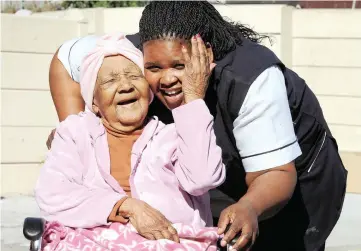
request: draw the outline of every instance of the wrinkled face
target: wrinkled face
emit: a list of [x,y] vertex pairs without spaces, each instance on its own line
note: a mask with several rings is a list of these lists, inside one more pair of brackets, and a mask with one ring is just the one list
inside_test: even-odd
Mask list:
[[119,55],[115,56],[106,57],[98,73],[94,94],[93,109],[100,117],[108,122],[110,126],[117,130],[124,132],[130,132],[135,130],[142,126],[148,111],[150,97],[149,86],[142,73],[137,65],[125,57]]
[[184,102],[184,97],[182,91],[182,79],[185,63],[181,49],[182,43],[187,44],[184,40],[180,39],[160,39],[156,40],[152,40],[144,43],[143,48],[145,72],[145,76],[154,93],[169,109],[173,109],[183,104]]

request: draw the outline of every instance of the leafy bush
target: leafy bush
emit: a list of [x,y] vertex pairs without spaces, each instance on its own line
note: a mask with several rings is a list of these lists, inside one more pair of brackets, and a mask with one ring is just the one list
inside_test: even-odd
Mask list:
[[[91,8],[102,7],[106,8],[127,7],[138,7],[145,6],[149,1],[44,1],[40,5],[38,1],[24,1],[23,8],[32,11],[33,13],[38,12],[56,11],[58,10],[70,8]],[[2,10],[1,12],[6,13],[16,13],[17,10],[21,9],[22,4],[18,0],[14,5],[11,1],[8,3],[3,3]]]
[[62,3],[62,7],[67,8],[91,8],[102,7],[106,8],[125,7],[135,7],[144,6],[146,5],[148,1],[63,1]]
[[15,5],[14,7],[14,5],[10,3],[11,4],[7,4],[3,7],[1,12],[3,13],[7,13],[12,14],[16,13],[17,9]]

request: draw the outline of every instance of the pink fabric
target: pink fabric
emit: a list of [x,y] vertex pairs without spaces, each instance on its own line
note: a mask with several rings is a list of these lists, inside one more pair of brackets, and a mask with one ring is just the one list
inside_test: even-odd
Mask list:
[[[222,162],[221,149],[217,146],[213,126],[213,118],[203,100],[197,100],[172,110],[175,124],[165,125],[155,117],[150,120],[140,137],[133,146],[131,158],[131,169],[130,184],[133,197],[144,201],[160,211],[165,217],[173,223],[181,223],[199,230],[207,226],[212,226],[212,219],[208,191],[222,184],[225,178],[225,168]],[[99,118],[90,112],[83,112],[78,115],[71,115],[64,121],[58,127],[49,153],[40,174],[35,190],[35,197],[44,218],[48,221],[57,221],[66,226],[77,228],[89,228],[108,225],[107,218],[117,201],[126,195],[115,179],[110,174],[110,164],[109,151],[105,129]]]
[[90,251],[94,250],[99,251],[127,251],[131,250],[138,251],[162,251],[177,250],[182,251],[186,250],[201,251],[216,251],[216,244],[218,237],[216,232],[216,228],[205,228],[198,230],[182,224],[174,224],[180,237],[180,243],[176,243],[165,239],[155,241],[146,239],[139,235],[131,224],[124,225],[119,223],[113,223],[108,226],[97,227],[90,229],[68,228],[56,222],[47,223],[42,244],[44,251],[57,251],[65,250]]
[[[105,57],[109,56],[118,55],[122,55],[130,60],[136,64],[141,70],[144,75],[144,69],[143,56],[142,52],[135,47],[125,36],[123,33],[117,33],[113,35],[105,35],[99,39],[97,43],[96,48],[89,53],[84,59],[81,65],[80,74],[80,81],[81,93],[87,107],[91,112],[92,110],[93,98],[97,75]],[[151,102],[153,98],[153,94],[150,90],[150,101]]]

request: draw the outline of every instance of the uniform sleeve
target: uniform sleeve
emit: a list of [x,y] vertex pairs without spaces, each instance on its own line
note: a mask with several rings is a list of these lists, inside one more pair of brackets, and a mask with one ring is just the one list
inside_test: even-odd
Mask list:
[[71,50],[74,45],[78,40],[78,38],[76,38],[68,41],[61,45],[58,51],[58,53],[57,55],[59,60],[60,60],[64,67],[67,71],[70,77],[72,75],[70,63],[70,54]]
[[288,100],[284,77],[282,72],[278,67],[274,66],[267,69],[262,73],[258,77],[252,84],[239,111],[238,116],[233,123],[233,132],[240,155],[246,172],[254,172],[269,169],[289,163],[302,154],[295,134],[290,110]]
[[84,57],[88,55],[95,47],[99,36],[93,35],[89,35],[84,37],[73,39],[66,42],[59,48],[58,54],[58,58],[62,63],[68,72],[72,79],[76,82],[80,83],[80,66],[82,62]]

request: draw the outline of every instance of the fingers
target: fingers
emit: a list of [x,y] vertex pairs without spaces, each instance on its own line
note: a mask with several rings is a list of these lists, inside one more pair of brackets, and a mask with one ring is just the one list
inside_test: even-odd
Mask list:
[[165,239],[172,240],[173,240],[172,235],[169,231],[170,230],[162,230],[161,233]]
[[247,224],[243,226],[241,235],[234,245],[232,245],[232,249],[235,250],[240,250],[246,248],[250,248],[253,244],[255,240],[254,235],[255,237],[255,234],[253,230],[251,225]]
[[182,51],[185,62],[185,63],[189,63],[191,59],[190,58],[188,51],[185,45],[182,45]]
[[213,70],[216,66],[216,64],[215,63],[211,63],[210,66],[210,72],[214,71]]
[[176,230],[173,226],[169,226],[168,229],[171,234],[175,235],[176,234],[177,235],[178,234]]
[[197,36],[199,36],[197,33],[197,35],[192,37],[191,39],[192,53],[192,58],[199,58],[200,54],[199,55],[198,42]]
[[180,243],[180,240],[178,234],[174,235],[173,236],[173,241],[177,243]]
[[152,234],[148,233],[146,234],[142,234],[143,237],[149,240],[155,240],[155,238]]
[[160,231],[164,238],[165,239],[166,239],[179,243],[179,239],[178,234],[175,228],[171,225],[170,224],[167,228]]
[[165,238],[161,232],[159,231],[155,231],[152,233],[155,239],[157,240],[161,239],[165,239]]
[[218,229],[217,234],[220,235],[224,233],[227,227],[230,222],[230,219],[228,215],[228,212],[224,210],[221,214],[218,222]]
[[205,69],[207,70],[209,64],[208,61],[208,57],[205,45],[201,37],[198,34],[197,38],[197,42],[199,54],[199,61],[202,68],[200,69]]
[[208,54],[206,46],[199,33],[191,38],[191,56],[188,52],[188,50],[186,46],[182,45],[182,51],[184,58],[185,62],[189,64],[191,68],[192,67],[195,67],[200,69],[203,70],[206,75],[213,70],[213,69],[216,65],[212,63],[213,64],[210,64],[208,56]]
[[235,222],[233,223],[232,223],[229,229],[225,234],[221,242],[221,246],[225,246],[233,240],[240,231],[241,229],[240,224],[239,224]]
[[150,234],[143,234],[144,237],[150,240],[155,240],[166,239],[179,243],[179,238],[177,232],[175,234],[171,233],[168,229],[162,229],[164,230],[154,231]]
[[161,232],[164,238],[165,239],[166,239],[179,243],[179,239],[178,234],[173,234],[168,230],[162,230]]
[[168,230],[169,232],[172,236],[172,240],[175,242],[179,243],[179,238],[178,234],[176,230],[173,226],[169,225],[171,226],[168,226]]

